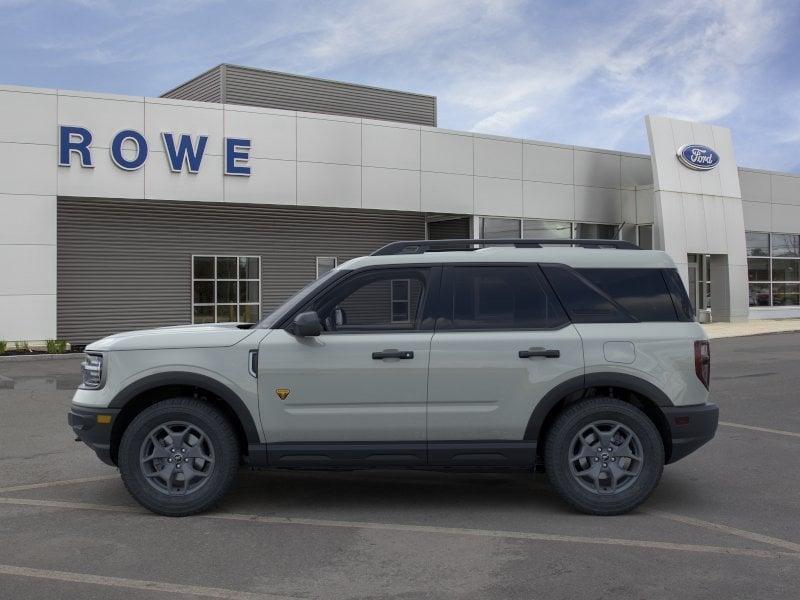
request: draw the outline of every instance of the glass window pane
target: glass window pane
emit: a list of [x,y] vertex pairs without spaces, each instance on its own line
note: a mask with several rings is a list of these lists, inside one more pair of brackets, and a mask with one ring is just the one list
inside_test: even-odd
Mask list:
[[579,269],[579,273],[585,277],[638,319],[645,322],[668,321],[675,321],[677,318],[674,305],[665,280],[660,270],[639,268],[621,269],[592,268],[588,269]]
[[259,305],[239,305],[239,321],[245,323],[255,323],[259,321]]
[[[423,268],[410,270],[391,269],[362,275],[348,279],[304,310],[316,310],[320,316],[328,331],[378,331],[415,329],[420,316],[419,313],[425,293],[426,278],[429,270]],[[410,280],[410,285],[406,283],[406,299],[400,300],[393,299],[394,279]]]
[[213,306],[194,306],[193,323],[197,324],[208,323],[215,323],[215,307]]
[[769,258],[748,258],[748,277],[749,281],[769,281],[770,277],[769,264]]
[[246,302],[259,302],[258,291],[259,285],[257,281],[248,281],[246,282],[239,282],[239,302],[245,303]]
[[772,250],[772,256],[786,256],[795,257],[800,256],[800,235],[774,233],[771,234]]
[[748,256],[769,256],[769,233],[746,232],[746,244]]
[[575,237],[579,239],[616,239],[618,227],[617,225],[579,223],[576,226],[576,232]]
[[317,278],[332,270],[337,266],[337,257],[317,257],[316,262]]
[[237,279],[237,257],[217,257],[217,279]]
[[237,302],[237,288],[236,290],[237,283],[234,281],[217,281],[217,302],[222,303],[233,303]]
[[519,220],[514,219],[482,218],[482,224],[483,232],[482,237],[486,239],[520,239],[520,224]]
[[392,283],[392,299],[396,301],[399,300],[408,300],[409,286],[409,282],[406,280],[394,280]]
[[230,305],[217,305],[217,322],[223,323],[224,322],[233,322],[237,321],[237,306],[234,304]]
[[555,266],[541,266],[574,323],[601,323],[630,322],[631,318],[616,307],[608,298],[593,288],[571,268]]
[[533,270],[527,267],[456,267],[454,273],[452,311],[448,316],[452,329],[544,329],[558,327],[566,322],[566,316],[554,296],[543,284]]
[[239,257],[239,278],[244,279],[259,279],[259,257]]
[[639,225],[638,228],[638,235],[639,239],[638,244],[640,248],[647,250],[653,249],[653,236],[652,225]]
[[770,306],[770,285],[767,283],[751,283],[749,286],[749,306]]
[[194,303],[214,303],[214,281],[195,281],[193,285],[194,293]]
[[572,226],[570,222],[558,221],[530,220],[523,220],[523,237],[527,239],[569,239],[572,235]]
[[797,306],[800,299],[800,284],[773,284],[772,289],[772,306]]
[[800,264],[800,260],[786,259],[772,259],[772,277],[773,281],[800,281],[800,274],[799,270]]
[[194,273],[193,275],[195,279],[214,279],[214,257],[195,256],[194,259]]

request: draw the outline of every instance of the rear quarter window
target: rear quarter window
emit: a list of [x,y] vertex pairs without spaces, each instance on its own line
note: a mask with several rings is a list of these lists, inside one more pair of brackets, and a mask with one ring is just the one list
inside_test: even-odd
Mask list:
[[645,269],[639,268],[631,269],[594,268],[590,269],[577,269],[580,274],[600,289],[637,319],[646,322],[658,322],[684,320],[679,319],[670,289],[662,269]]

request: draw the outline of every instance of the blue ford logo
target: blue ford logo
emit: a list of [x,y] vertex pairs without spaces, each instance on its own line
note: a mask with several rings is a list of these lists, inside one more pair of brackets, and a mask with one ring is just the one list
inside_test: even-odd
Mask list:
[[682,164],[691,169],[704,171],[713,169],[719,163],[720,159],[719,155],[712,149],[706,146],[697,144],[688,144],[679,148],[677,154],[678,158]]

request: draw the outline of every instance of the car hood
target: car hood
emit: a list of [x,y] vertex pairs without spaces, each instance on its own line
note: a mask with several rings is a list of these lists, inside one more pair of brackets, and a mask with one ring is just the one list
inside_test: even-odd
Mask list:
[[92,343],[86,347],[87,351],[148,350],[186,348],[206,348],[231,346],[237,343],[252,333],[252,329],[246,328],[246,324],[234,323],[212,324],[179,326],[126,332],[112,335]]

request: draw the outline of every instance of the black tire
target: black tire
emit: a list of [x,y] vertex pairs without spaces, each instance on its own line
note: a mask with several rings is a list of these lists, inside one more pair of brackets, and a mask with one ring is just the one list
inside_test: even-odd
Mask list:
[[[632,405],[616,399],[606,398],[590,398],[566,407],[556,418],[547,434],[544,454],[547,474],[557,493],[570,505],[581,512],[594,515],[616,515],[628,512],[643,503],[657,486],[663,470],[665,453],[662,439],[656,427],[643,411]],[[576,448],[589,446],[580,442],[579,434],[586,431],[597,422],[605,423],[612,422],[620,424],[634,435],[634,446],[638,448],[642,459],[641,463],[635,470],[637,475],[619,478],[627,482],[617,492],[610,486],[589,490],[591,474],[584,479],[573,473],[582,469],[581,464],[597,465],[597,460],[593,457],[582,464],[570,459]],[[614,465],[635,464],[631,459],[622,459]],[[598,450],[596,445],[593,449],[604,454],[606,447]],[[613,431],[613,426],[602,425]],[[599,465],[594,468],[602,470]]]
[[[118,464],[124,484],[133,498],[144,507],[158,514],[169,516],[186,516],[205,511],[215,506],[232,485],[240,463],[240,448],[233,428],[225,416],[210,404],[191,398],[174,398],[160,401],[150,406],[134,418],[123,434],[118,453]],[[184,423],[194,428],[191,432],[201,431],[212,452],[206,454],[214,460],[199,459],[197,464],[191,459],[192,470],[198,463],[207,471],[206,477],[191,477],[197,489],[190,489],[189,482],[184,481],[185,486],[183,495],[171,495],[169,491],[159,489],[168,485],[160,476],[148,477],[146,472],[153,463],[142,464],[142,456],[147,448],[156,446],[145,446],[151,432],[165,425],[180,431]],[[162,443],[166,445],[159,451],[172,455],[170,437],[165,437]],[[173,458],[158,458],[158,465],[167,467],[166,460],[172,466]],[[185,445],[191,451],[191,442],[199,438],[190,434]],[[176,448],[176,454],[181,453],[181,448]],[[168,478],[179,484],[179,480]],[[180,493],[180,488],[172,493]]]

